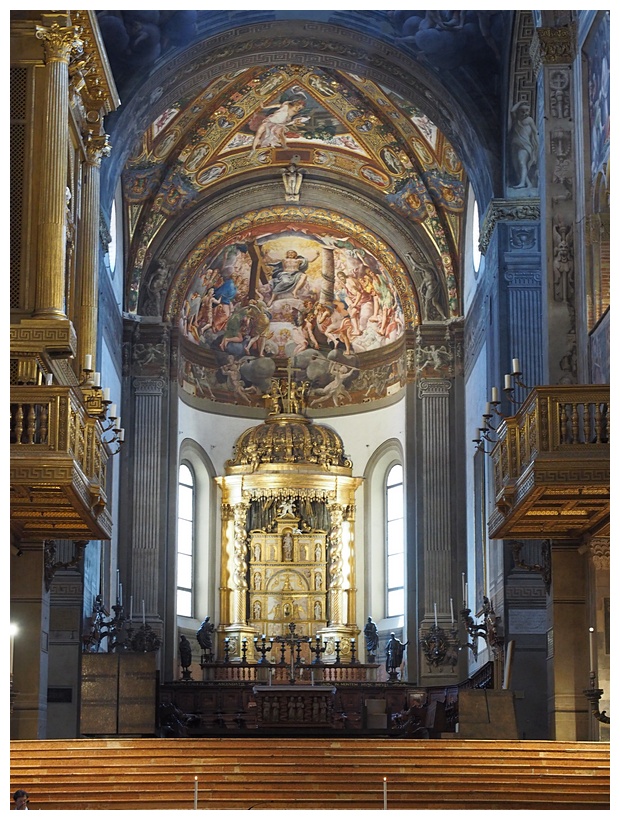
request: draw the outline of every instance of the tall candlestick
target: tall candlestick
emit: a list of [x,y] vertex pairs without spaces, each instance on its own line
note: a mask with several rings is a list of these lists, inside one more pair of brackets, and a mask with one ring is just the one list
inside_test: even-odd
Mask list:
[[91,371],[92,369],[92,355],[90,354],[86,354],[84,358],[84,362],[83,369],[87,371]]
[[437,614],[437,605],[438,604],[434,603],[434,624],[436,629],[438,625]]
[[385,776],[383,779],[383,797],[384,807],[383,805],[384,810],[387,810],[387,779]]
[[145,602],[143,598],[142,600],[142,617],[143,625],[147,624],[146,623],[145,616]]
[[518,358],[513,358],[512,361],[512,368],[513,374],[521,373],[520,364],[520,362]]
[[453,600],[454,599],[450,598],[450,607],[451,623],[452,627],[454,624],[454,615],[453,604]]
[[123,600],[123,594],[122,583],[120,583],[119,586],[119,605],[122,606]]
[[498,388],[494,386],[491,391],[491,398],[492,402],[497,402],[499,401]]
[[468,605],[468,582],[466,582],[465,585],[465,602],[466,608]]
[[465,574],[463,571],[462,576],[462,596],[464,604],[466,603],[466,589]]
[[197,776],[195,776],[194,781],[194,807],[195,811],[197,809],[198,795],[198,780]]
[[130,599],[130,604],[129,621],[132,621],[133,611],[133,597],[131,594]]
[[120,569],[117,569],[117,590],[116,599],[117,603],[119,602],[120,594]]
[[590,672],[593,673],[595,672],[595,656],[594,633],[594,628],[590,626],[589,631],[589,640],[590,662]]

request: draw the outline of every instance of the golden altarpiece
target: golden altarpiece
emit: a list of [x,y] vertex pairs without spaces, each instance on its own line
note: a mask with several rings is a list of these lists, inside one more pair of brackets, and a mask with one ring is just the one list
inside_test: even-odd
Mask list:
[[[237,440],[232,458],[226,464],[226,475],[215,478],[222,492],[221,622],[218,632],[220,658],[226,642],[231,659],[239,657],[243,643],[249,648],[247,660],[252,660],[254,638],[289,636],[289,624],[294,623],[297,636],[320,640],[325,649],[323,660],[330,661],[340,655],[344,661],[351,657],[351,640],[357,640],[354,524],[356,491],[363,479],[354,477],[340,437],[328,427],[314,423],[304,415],[306,385],[293,382],[289,379],[274,379],[268,396],[269,414],[263,423],[245,431]],[[311,662],[309,643],[301,642],[301,659]],[[280,660],[277,643],[271,649],[273,661]]]

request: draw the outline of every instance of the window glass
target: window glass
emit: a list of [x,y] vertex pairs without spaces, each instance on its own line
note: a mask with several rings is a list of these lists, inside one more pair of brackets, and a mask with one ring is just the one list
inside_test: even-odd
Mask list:
[[194,524],[195,498],[194,479],[191,469],[183,463],[179,469],[177,531],[177,615],[192,617],[193,599],[193,562],[195,529]]
[[404,614],[404,508],[403,475],[402,465],[394,465],[390,470],[387,477],[386,486],[385,516],[386,550],[386,599],[387,617],[392,617]]

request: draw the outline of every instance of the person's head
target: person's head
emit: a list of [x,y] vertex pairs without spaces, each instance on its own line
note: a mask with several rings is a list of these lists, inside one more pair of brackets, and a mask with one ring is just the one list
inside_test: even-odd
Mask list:
[[286,257],[289,258],[297,258],[298,255],[296,251],[294,250],[288,250],[286,253]]
[[24,789],[20,789],[15,791],[13,795],[13,799],[15,803],[15,809],[24,809],[29,801],[29,795]]

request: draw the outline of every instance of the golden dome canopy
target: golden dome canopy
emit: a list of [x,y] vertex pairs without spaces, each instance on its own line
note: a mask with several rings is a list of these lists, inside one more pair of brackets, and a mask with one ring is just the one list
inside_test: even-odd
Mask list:
[[323,471],[351,476],[352,464],[345,454],[342,440],[336,432],[325,425],[315,424],[303,414],[304,402],[294,404],[291,399],[296,386],[292,384],[279,395],[279,401],[273,391],[268,397],[271,401],[271,411],[264,422],[243,432],[235,444],[232,458],[226,462],[226,470],[228,474],[250,473],[258,470],[262,472],[283,471]]

